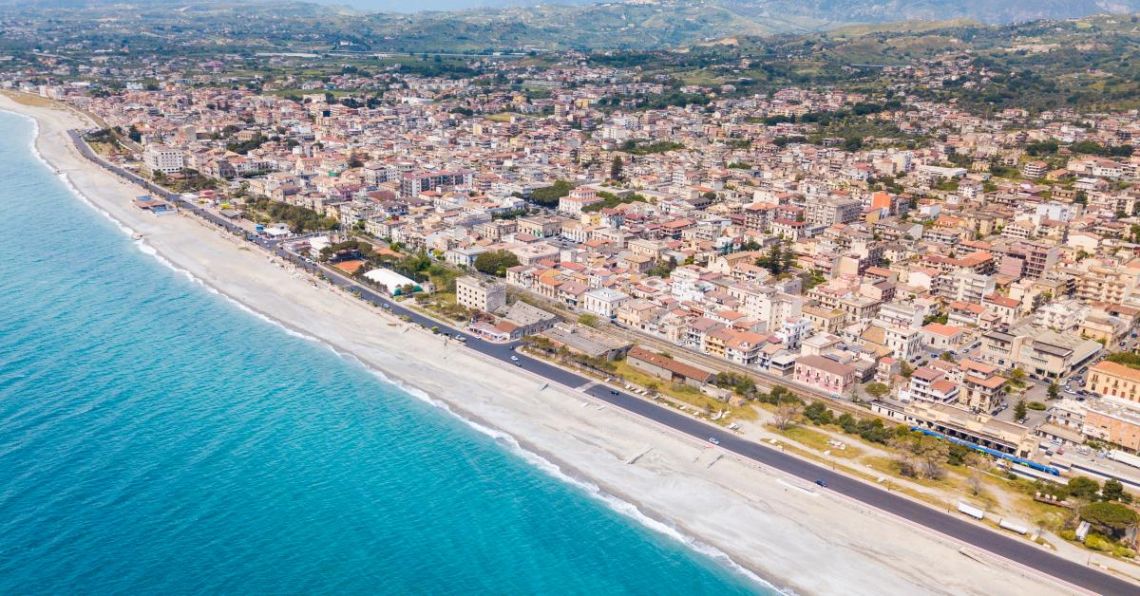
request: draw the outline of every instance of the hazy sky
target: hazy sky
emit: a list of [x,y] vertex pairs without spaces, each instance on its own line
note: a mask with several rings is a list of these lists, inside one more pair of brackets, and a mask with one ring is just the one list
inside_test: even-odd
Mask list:
[[389,12],[413,12],[427,10],[451,10],[497,6],[541,4],[584,4],[595,0],[309,0],[327,4],[334,4],[345,5],[359,9]]

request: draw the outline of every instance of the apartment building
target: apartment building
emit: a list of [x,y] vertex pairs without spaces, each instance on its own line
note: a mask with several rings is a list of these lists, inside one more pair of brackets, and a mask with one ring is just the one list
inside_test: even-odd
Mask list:
[[517,220],[517,229],[519,233],[528,234],[536,238],[549,238],[557,236],[561,233],[562,219],[551,217],[531,216],[533,217],[522,217]]
[[1130,402],[1122,402],[1111,398],[1091,402],[1087,402],[1084,420],[1083,432],[1088,436],[1115,444],[1134,452],[1140,451],[1140,408]]
[[1115,397],[1135,403],[1140,403],[1140,371],[1125,365],[1108,361],[1102,361],[1091,367],[1086,381],[1085,388],[1101,395]]
[[1002,403],[1004,396],[1003,389],[1006,383],[1005,379],[998,375],[997,367],[969,360],[963,360],[960,365],[963,372],[963,380],[961,385],[964,390],[964,397],[962,405],[976,412],[994,413]]
[[982,298],[993,293],[995,286],[994,276],[976,273],[971,270],[963,269],[954,272],[948,275],[941,275],[933,280],[933,289],[937,295],[952,301],[959,301],[977,304],[982,302]]
[[467,308],[484,312],[494,312],[506,306],[506,285],[502,283],[488,282],[472,276],[464,276],[456,279],[456,300],[458,304]]
[[904,397],[914,400],[927,401],[950,404],[958,402],[959,386],[949,379],[944,372],[929,367],[921,367],[913,371]]
[[1076,272],[1075,276],[1077,297],[1086,302],[1096,302],[1123,303],[1132,296],[1137,287],[1140,280],[1140,263],[1133,265],[1134,261],[1123,267],[1103,265],[1090,265],[1084,272]]
[[400,191],[402,197],[408,198],[417,196],[422,192],[443,187],[463,187],[470,186],[474,181],[474,174],[469,171],[420,171],[404,173],[401,179]]
[[996,294],[991,294],[984,297],[982,303],[987,313],[992,314],[1000,324],[1008,325],[1012,325],[1017,319],[1020,313],[1021,306],[1020,302],[1014,299]]
[[145,167],[149,172],[154,173],[173,174],[182,171],[184,167],[184,154],[181,150],[162,145],[153,144],[146,147],[143,158]]
[[[1058,259],[1059,250],[1057,246],[1040,242],[1019,242],[1011,246],[1004,259],[1013,262],[1014,267],[1020,265],[1021,275],[1032,278],[1040,278],[1055,265]],[[1007,266],[1003,261],[1003,269]]]
[[1088,365],[1103,348],[1098,342],[1069,335],[1063,335],[1047,329],[1031,325],[1024,325],[1009,331],[990,330],[982,335],[981,358],[984,362],[1006,369],[1021,367],[1030,377],[1051,381],[1059,381]]
[[765,203],[754,203],[743,208],[743,224],[745,229],[749,231],[759,233],[768,232],[776,212],[776,205]]
[[806,206],[806,222],[810,224],[828,226],[855,221],[862,215],[862,205],[859,201],[848,199],[827,198],[808,202]]

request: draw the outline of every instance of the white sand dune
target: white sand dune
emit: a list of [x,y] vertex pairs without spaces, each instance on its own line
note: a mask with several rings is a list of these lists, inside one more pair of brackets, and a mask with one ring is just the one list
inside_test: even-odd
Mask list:
[[[392,319],[352,298],[267,263],[265,254],[198,222],[190,215],[155,217],[131,207],[129,202],[141,192],[80,157],[64,134],[68,128],[90,127],[74,112],[22,105],[0,96],[0,108],[32,116],[40,124],[39,152],[98,208],[145,237],[145,242],[164,258],[230,298],[294,330],[318,338],[410,388],[424,392],[466,418],[511,436],[526,450],[553,462],[567,475],[598,486],[620,510],[621,502],[704,546],[727,554],[735,563],[796,593],[861,594],[1052,594],[1072,591],[1034,572],[995,558],[984,564],[959,553],[962,544],[825,491],[815,493],[801,481],[742,460],[616,408],[580,407],[587,395],[554,385],[540,391],[543,381],[513,367],[505,367],[422,330],[390,325]],[[624,462],[646,451],[633,465]]]

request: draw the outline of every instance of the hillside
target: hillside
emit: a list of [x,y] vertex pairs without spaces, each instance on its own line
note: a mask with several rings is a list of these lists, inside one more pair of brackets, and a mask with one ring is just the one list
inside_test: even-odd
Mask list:
[[904,21],[967,19],[995,25],[1041,19],[1064,19],[1109,11],[1116,12],[1140,9],[1140,0],[837,0],[634,0],[594,3],[578,0],[563,4],[508,0],[508,7],[446,12],[377,13],[309,3],[212,0],[183,2],[127,0],[0,0],[0,18],[4,24],[34,22],[45,30],[37,39],[60,39],[88,45],[94,40],[127,39],[132,47],[157,48],[161,39],[188,48],[196,46],[242,46],[264,50],[318,50],[339,47],[366,51],[401,52],[458,52],[588,50],[638,50],[685,47],[725,38],[819,32],[854,25]]

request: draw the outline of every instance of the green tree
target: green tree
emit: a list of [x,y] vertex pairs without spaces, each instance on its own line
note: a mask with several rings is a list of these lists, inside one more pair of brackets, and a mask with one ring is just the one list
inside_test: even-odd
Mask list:
[[1014,414],[1014,421],[1021,421],[1026,418],[1028,413],[1028,409],[1024,399],[1020,399],[1017,403],[1015,407]]
[[553,207],[558,204],[560,198],[568,195],[573,188],[573,184],[564,180],[556,180],[551,186],[535,189],[529,197],[531,201],[542,206],[549,207]]
[[781,243],[776,241],[765,255],[758,258],[754,263],[758,266],[766,269],[773,275],[778,275],[785,270],[788,260],[781,248]]
[[610,171],[610,178],[614,180],[621,180],[623,171],[623,161],[621,157],[616,154],[612,159]]
[[674,256],[670,256],[668,261],[660,261],[655,265],[645,272],[647,275],[660,277],[664,278],[669,277],[672,271],[675,270],[678,265],[676,258]]
[[1059,398],[1060,388],[1058,384],[1054,382],[1055,383],[1050,383],[1047,389],[1047,397],[1051,400],[1055,400]]
[[494,275],[500,277],[505,277],[507,269],[519,265],[519,261],[516,255],[506,250],[496,250],[482,253],[476,257],[474,264],[476,270],[489,275]]
[[1097,495],[1100,490],[1100,486],[1097,481],[1085,476],[1077,476],[1070,479],[1067,484],[1070,494],[1075,497],[1086,500],[1093,500]]
[[816,425],[824,425],[833,423],[833,413],[828,409],[824,403],[817,401],[805,407],[802,415]]
[[1114,479],[1107,479],[1104,484],[1101,493],[1102,500],[1107,501],[1119,501],[1129,503],[1132,501],[1132,496],[1125,492],[1122,483]]

